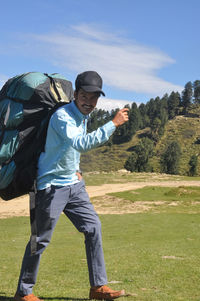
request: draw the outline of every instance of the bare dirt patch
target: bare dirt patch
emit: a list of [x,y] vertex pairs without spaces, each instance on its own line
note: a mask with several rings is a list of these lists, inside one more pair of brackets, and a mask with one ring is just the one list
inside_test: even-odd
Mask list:
[[100,214],[120,214],[133,213],[137,213],[144,212],[150,210],[151,207],[148,202],[134,202],[136,203],[126,200],[107,195],[104,196],[99,198],[96,198],[92,201],[96,211]]
[[[100,200],[95,199],[93,203],[97,212],[100,214],[115,214],[134,213],[143,212],[149,210],[151,204],[146,202],[138,202],[134,203],[106,195],[108,193],[124,191],[129,190],[133,190],[147,186],[177,187],[182,186],[200,186],[200,181],[164,181],[162,182],[153,180],[155,181],[148,182],[132,182],[112,184],[106,184],[98,186],[87,186],[87,190],[91,198],[101,196]],[[25,196],[8,201],[4,201],[0,199],[0,218],[5,218],[15,216],[29,216],[29,198],[27,194]]]
[[162,259],[167,259],[180,260],[184,260],[184,258],[175,256],[173,255],[169,255],[171,256],[162,256]]

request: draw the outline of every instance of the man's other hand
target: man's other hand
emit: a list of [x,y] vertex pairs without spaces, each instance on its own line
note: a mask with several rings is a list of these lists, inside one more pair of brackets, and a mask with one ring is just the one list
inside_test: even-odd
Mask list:
[[82,174],[80,172],[76,172],[77,177],[78,175],[78,180],[81,181],[82,179]]

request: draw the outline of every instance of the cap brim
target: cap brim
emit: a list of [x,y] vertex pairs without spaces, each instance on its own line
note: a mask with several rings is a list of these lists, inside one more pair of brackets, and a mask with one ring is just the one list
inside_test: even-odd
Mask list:
[[99,87],[89,86],[81,86],[80,89],[81,87],[84,91],[89,92],[98,92],[104,96],[105,96],[105,94]]

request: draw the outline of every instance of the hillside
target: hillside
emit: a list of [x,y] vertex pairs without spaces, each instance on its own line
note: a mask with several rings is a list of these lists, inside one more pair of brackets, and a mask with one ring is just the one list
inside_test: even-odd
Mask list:
[[[188,163],[190,159],[191,155],[200,155],[200,144],[194,144],[200,136],[200,120],[196,114],[192,115],[189,114],[189,116],[196,116],[194,117],[177,116],[175,119],[169,121],[166,125],[164,134],[156,146],[154,153],[154,157],[150,159],[150,163],[153,167],[153,171],[160,172],[160,167],[159,162],[160,156],[163,151],[169,142],[176,140],[180,143],[182,152],[180,166],[180,174],[186,175],[188,171]],[[104,146],[100,147],[82,155],[81,162],[81,167],[83,172],[98,171],[107,171],[123,169],[124,167],[124,163],[131,153],[130,148],[138,143],[139,137],[144,136],[145,132],[149,132],[147,127],[146,129],[138,131],[134,136],[131,141],[120,145]],[[198,164],[198,173],[200,176],[200,161]]]
[[102,146],[96,149],[89,151],[88,153],[82,154],[81,159],[81,168],[84,172],[99,171],[107,171],[105,172],[119,170],[124,168],[124,164],[130,154],[130,150],[129,152],[128,149],[137,144],[139,140],[139,135],[144,132],[149,130],[148,129],[144,129],[146,130],[138,131],[134,136],[130,142],[125,143],[117,145],[115,144],[111,146]]
[[[170,120],[167,124],[165,128],[165,132],[158,143],[155,149],[155,156],[150,160],[154,168],[154,171],[159,171],[159,159],[161,154],[169,142],[176,141],[180,144],[182,153],[180,163],[180,174],[187,174],[188,168],[188,163],[192,155],[200,155],[200,144],[195,143],[200,135],[200,119],[196,117],[191,117],[177,116],[174,120]],[[200,161],[198,166],[199,174],[200,172]]]

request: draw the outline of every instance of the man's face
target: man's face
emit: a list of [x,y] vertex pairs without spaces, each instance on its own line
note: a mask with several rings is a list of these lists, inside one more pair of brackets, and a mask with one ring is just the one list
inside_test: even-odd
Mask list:
[[94,109],[96,107],[99,96],[99,93],[93,92],[87,92],[82,89],[80,89],[77,94],[76,90],[74,94],[75,100],[75,102],[79,110],[82,114],[87,115],[91,113]]

